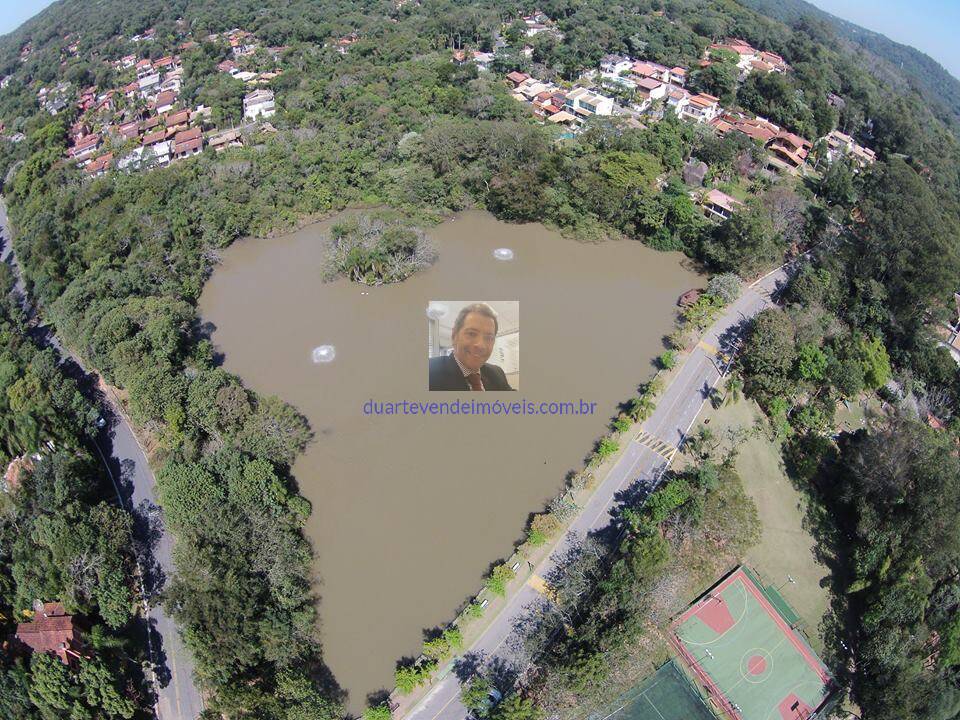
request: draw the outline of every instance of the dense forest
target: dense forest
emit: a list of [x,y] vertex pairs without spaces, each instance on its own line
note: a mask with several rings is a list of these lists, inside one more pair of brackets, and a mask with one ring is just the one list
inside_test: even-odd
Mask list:
[[[62,0],[0,42],[0,73],[14,79],[0,94],[0,121],[28,138],[21,143],[0,142],[0,170],[29,287],[61,338],[109,382],[128,391],[131,416],[157,441],[159,495],[176,542],[177,574],[164,595],[194,655],[211,710],[230,717],[295,718],[339,717],[338,692],[322,663],[311,583],[311,548],[300,530],[310,511],[288,470],[312,435],[296,409],[248,390],[217,366],[194,304],[222,248],[245,234],[265,235],[351,205],[388,206],[423,224],[465,207],[484,207],[505,221],[542,221],[578,238],[621,236],[690,255],[708,271],[752,277],[801,249],[816,249],[783,295],[787,308],[757,318],[738,366],[746,394],[758,400],[782,435],[793,475],[825,507],[824,543],[851,544],[836,568],[835,668],[842,668],[865,717],[956,718],[960,595],[956,527],[958,372],[934,333],[960,280],[960,145],[917,95],[889,87],[844,48],[828,26],[803,20],[790,28],[729,0],[546,1],[537,5],[563,34],[532,37],[530,58],[510,24],[533,4],[487,0],[471,3],[184,1],[170,3]],[[57,80],[108,87],[116,81],[112,61],[128,53],[169,54],[189,37],[198,43],[183,52],[188,102],[209,104],[219,122],[240,122],[242,93],[215,70],[225,53],[204,36],[238,26],[282,50],[283,73],[271,81],[279,109],[270,132],[253,132],[244,146],[155,169],[86,179],[64,158],[74,109],[52,117],[36,105],[36,89]],[[762,172],[763,148],[738,134],[717,137],[710,128],[669,119],[639,127],[599,117],[577,138],[561,140],[510,97],[500,75],[515,68],[567,83],[612,51],[693,68],[710,42],[732,35],[781,54],[793,70],[731,84],[723,72],[694,73],[691,83],[813,140],[838,127],[878,152],[878,162],[862,172],[841,161],[799,180]],[[624,593],[643,593],[668,558],[650,526],[679,518],[697,525],[709,511],[715,477],[679,476],[683,497],[661,518],[634,516],[631,539],[618,553],[602,586],[605,615],[578,617],[578,635],[551,652],[602,674],[601,644],[610,643]],[[930,405],[947,430],[924,430],[916,419],[891,417],[837,444],[829,436],[836,400],[879,391],[891,402],[908,395]],[[708,163],[711,182],[747,196],[745,210],[716,225],[705,220],[680,178],[684,163],[693,156]],[[12,409],[43,396],[16,386],[29,363],[38,389],[51,383],[42,356],[10,366],[4,399]],[[492,49],[506,24],[492,73],[450,62],[453,48]],[[63,584],[45,588],[119,622],[112,594],[84,595]],[[42,436],[21,420],[14,454],[56,436],[65,414],[45,409],[55,419]],[[907,438],[918,461],[898,470],[886,437]],[[589,682],[559,661],[543,685]],[[53,494],[57,509],[96,497],[82,487]],[[359,38],[342,54],[327,43],[350,32]],[[3,682],[28,686],[24,666],[13,666]],[[30,592],[4,580],[11,608]],[[128,38],[154,26],[157,38],[146,46]],[[4,556],[4,577],[15,578],[16,557]],[[76,57],[64,52],[66,35],[80,42]],[[84,478],[92,471],[82,464],[63,473]],[[122,522],[115,533],[97,542],[121,543]]]
[[117,493],[92,441],[99,411],[80,394],[75,381],[64,374],[52,349],[43,350],[27,336],[27,318],[12,292],[14,278],[5,264],[0,267],[0,419],[3,429],[0,459],[5,469],[14,458],[16,471],[6,475],[0,499],[0,630],[5,638],[35,617],[35,602],[59,601],[81,630],[77,644],[81,654],[72,670],[51,655],[26,653],[15,643],[7,643],[0,659],[0,718],[145,718],[151,716],[152,693],[143,673],[150,661],[146,651],[144,629],[136,611],[136,574],[131,514],[118,507]]
[[792,25],[804,18],[825,21],[841,39],[849,42],[853,50],[862,49],[864,60],[884,77],[895,83],[908,85],[915,88],[925,101],[933,107],[938,115],[955,127],[960,126],[960,82],[932,58],[917,49],[894,41],[882,35],[830,14],[803,0],[744,0],[744,4],[768,16]]

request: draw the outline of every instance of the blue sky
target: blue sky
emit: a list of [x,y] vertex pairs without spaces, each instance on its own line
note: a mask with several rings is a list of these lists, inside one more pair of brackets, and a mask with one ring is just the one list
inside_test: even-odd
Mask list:
[[[820,8],[872,30],[882,33],[894,40],[916,47],[934,58],[956,77],[960,78],[960,45],[957,41],[957,32],[960,27],[960,0],[811,0]],[[0,34],[8,33],[49,4],[52,0],[0,0]]]

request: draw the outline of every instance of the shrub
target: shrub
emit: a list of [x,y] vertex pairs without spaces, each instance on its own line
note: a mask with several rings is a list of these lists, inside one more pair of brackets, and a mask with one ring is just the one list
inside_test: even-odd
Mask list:
[[661,368],[667,370],[672,369],[677,364],[677,355],[676,350],[666,350],[658,357],[658,363]]

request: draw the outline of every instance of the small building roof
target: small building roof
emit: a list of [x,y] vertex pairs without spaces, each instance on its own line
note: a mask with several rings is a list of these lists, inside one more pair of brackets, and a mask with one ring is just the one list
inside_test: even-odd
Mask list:
[[564,123],[568,123],[576,120],[576,117],[567,111],[562,110],[548,117],[548,121],[557,124]]
[[733,212],[738,208],[742,206],[742,202],[723,192],[717,189],[711,189],[706,194],[704,198],[704,202],[723,208],[729,212]]

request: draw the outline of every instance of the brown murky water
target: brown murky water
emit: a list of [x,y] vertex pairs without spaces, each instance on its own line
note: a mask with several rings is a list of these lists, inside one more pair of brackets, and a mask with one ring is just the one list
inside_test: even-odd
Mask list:
[[[344,281],[321,283],[321,236],[332,223],[321,223],[273,240],[242,240],[228,249],[200,299],[201,316],[216,326],[212,339],[225,355],[225,367],[261,393],[275,394],[299,408],[309,418],[317,439],[292,470],[314,508],[307,530],[318,554],[325,656],[339,683],[351,692],[350,709],[361,710],[366,694],[391,685],[396,659],[417,654],[424,630],[442,624],[477,588],[490,562],[509,553],[527,518],[560,488],[567,471],[578,468],[615,410],[652,371],[651,360],[662,350],[661,339],[670,329],[677,296],[703,280],[684,266],[680,255],[659,253],[629,241],[587,245],[567,240],[539,225],[509,225],[477,210],[459,215],[433,230],[440,256],[435,266],[398,285],[367,289]],[[584,400],[598,403],[595,417],[378,417],[363,415],[364,402],[453,399],[457,394],[427,392],[427,304],[431,299],[518,300],[520,304],[522,397],[532,400]],[[323,343],[336,346],[336,360],[329,364],[313,364],[310,351]],[[515,250],[513,262],[495,261],[491,251],[502,246]]]

